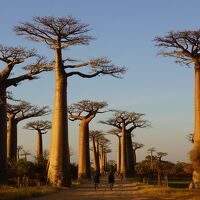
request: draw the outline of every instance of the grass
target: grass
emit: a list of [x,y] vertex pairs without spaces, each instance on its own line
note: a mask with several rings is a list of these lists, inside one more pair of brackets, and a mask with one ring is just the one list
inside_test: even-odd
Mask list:
[[174,188],[158,187],[154,185],[144,185],[136,183],[134,183],[135,189],[140,195],[138,196],[143,197],[141,196],[145,197],[147,196],[152,198],[152,200],[200,200],[199,192],[200,192],[199,190],[191,190],[184,188],[185,189],[179,188],[180,189]]
[[45,195],[49,193],[52,193],[58,191],[58,188],[50,187],[31,187],[15,188],[13,187],[4,186],[0,187],[0,200],[21,200],[26,199],[32,197],[40,196]]

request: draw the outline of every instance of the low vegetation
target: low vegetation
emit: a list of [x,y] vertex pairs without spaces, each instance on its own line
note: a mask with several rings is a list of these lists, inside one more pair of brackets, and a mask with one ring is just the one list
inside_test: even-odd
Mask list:
[[27,187],[17,188],[5,186],[2,186],[0,189],[0,200],[20,200],[27,199],[27,198],[39,196],[49,194],[47,193],[52,193],[57,191],[60,189],[53,187]]

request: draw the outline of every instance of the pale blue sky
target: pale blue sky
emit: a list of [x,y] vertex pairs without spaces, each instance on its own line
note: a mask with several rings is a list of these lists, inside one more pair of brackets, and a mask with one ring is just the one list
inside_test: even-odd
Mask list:
[[[78,78],[69,79],[68,95],[69,104],[85,99],[89,99],[99,101],[107,101],[110,108],[146,113],[146,119],[152,122],[152,128],[139,130],[135,130],[135,141],[145,144],[144,148],[138,151],[138,159],[143,159],[146,154],[146,150],[153,146],[159,151],[167,152],[168,156],[165,158],[171,161],[188,161],[188,157],[187,153],[192,146],[185,138],[186,134],[193,131],[193,68],[189,69],[175,64],[171,58],[163,58],[156,55],[159,49],[154,46],[153,39],[156,36],[161,36],[172,30],[176,31],[188,29],[196,29],[200,28],[200,14],[199,10],[200,4],[199,0],[170,0],[166,1],[156,0],[95,0],[36,0],[32,1],[28,0],[19,0],[15,1],[7,0],[0,0],[0,42],[4,45],[16,46],[21,45],[30,48],[37,48],[39,53],[53,59],[53,53],[43,44],[35,43],[16,36],[12,30],[13,26],[18,24],[19,22],[30,21],[33,16],[66,16],[71,15],[90,25],[91,29],[91,34],[97,38],[88,46],[73,47],[69,50],[65,50],[65,55],[82,60],[102,56],[106,56],[112,60],[116,65],[126,66],[128,70],[123,79],[119,80],[108,76],[86,80]],[[49,105],[52,107],[53,102],[54,84],[54,73],[42,74],[41,79],[31,82],[25,82],[17,88],[11,88],[15,96],[39,105]],[[35,151],[35,135],[30,132],[20,128],[24,122],[19,125],[19,143],[33,152]],[[78,123],[70,123],[70,144],[76,156],[78,148]],[[105,131],[110,128],[96,123],[101,119],[106,119],[110,114],[103,114],[98,116],[91,124],[91,128],[101,129]],[[113,142],[113,151],[111,159],[114,159],[116,155],[116,138],[110,136]],[[44,144],[45,148],[49,148],[49,134],[44,137]],[[51,116],[45,118],[51,119]],[[72,160],[76,159],[75,155]]]

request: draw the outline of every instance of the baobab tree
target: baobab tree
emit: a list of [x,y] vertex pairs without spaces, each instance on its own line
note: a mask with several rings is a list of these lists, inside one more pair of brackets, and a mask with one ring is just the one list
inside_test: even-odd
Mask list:
[[21,145],[18,145],[17,148],[17,160],[19,160],[20,156],[20,152],[25,148]]
[[165,152],[157,152],[157,155],[159,162],[162,162],[162,157],[169,155]]
[[[18,35],[22,35],[36,42],[44,42],[48,47],[54,51],[55,55],[55,74],[56,80],[54,104],[53,119],[51,138],[50,159],[48,174],[49,181],[54,185],[61,186],[71,186],[70,169],[70,162],[68,138],[67,105],[67,79],[72,76],[78,76],[84,78],[92,78],[101,75],[107,74],[116,77],[118,77],[125,72],[125,67],[118,67],[111,63],[111,61],[106,58],[97,58],[84,62],[75,64],[71,64],[72,59],[62,57],[63,50],[76,45],[88,45],[93,38],[87,34],[89,31],[89,25],[83,23],[71,16],[59,18],[53,17],[34,17],[32,22],[28,22],[22,23],[14,29]],[[80,71],[83,67],[85,71]]]
[[[198,149],[200,145],[199,146],[200,140],[200,30],[190,31],[192,30],[189,30],[185,31],[179,31],[175,32],[171,31],[166,35],[162,37],[156,37],[154,40],[157,46],[165,49],[163,51],[158,54],[160,55],[173,57],[176,59],[176,63],[179,63],[190,67],[191,63],[194,67],[195,86],[194,90],[195,92],[194,115],[195,113],[194,122],[194,149]],[[195,164],[194,165],[193,179],[194,187],[200,188],[200,167]],[[196,157],[200,157],[198,154]],[[200,152],[200,150],[195,152]]]
[[116,128],[114,129],[112,129],[108,131],[109,134],[114,135],[118,138],[118,148],[117,163],[117,173],[121,174],[120,173],[121,165],[121,130]]
[[113,126],[116,128],[120,129],[122,132],[121,152],[121,170],[120,170],[123,175],[123,177],[133,177],[135,174],[135,170],[133,154],[132,139],[131,134],[134,129],[139,128],[145,128],[151,125],[150,124],[147,120],[145,120],[141,118],[145,115],[144,114],[132,112],[120,111],[116,111],[114,114],[113,118],[111,118],[105,121],[100,121],[101,123]]
[[71,121],[80,120],[79,129],[79,149],[78,170],[78,177],[80,178],[84,178],[91,179],[90,166],[90,160],[89,141],[89,124],[94,117],[95,117],[97,113],[102,113],[106,111],[99,111],[101,110],[107,106],[107,102],[96,102],[88,100],[83,100],[68,107],[68,117]]
[[157,152],[156,151],[155,147],[152,147],[148,149],[147,152],[150,153],[150,165],[152,169],[153,167],[153,152]]
[[133,152],[134,162],[135,166],[137,162],[136,157],[137,159],[136,154],[136,150],[144,147],[144,144],[139,143],[135,142],[132,143],[133,148]]
[[99,143],[98,141],[99,139],[102,135],[103,134],[102,131],[94,130],[90,130],[89,132],[89,136],[92,142],[93,157],[94,163],[94,170],[100,172],[99,154],[99,147],[97,146],[99,146],[98,142]]
[[49,114],[50,111],[48,106],[45,106],[40,108],[37,106],[31,105],[30,103],[23,101],[18,104],[14,105],[8,104],[7,109],[8,126],[7,135],[7,158],[11,160],[16,160],[17,156],[17,124],[23,120],[34,117],[43,116],[47,114]]
[[[37,55],[35,50],[29,50],[25,48],[19,47],[9,47],[0,45],[0,61],[5,65],[0,72],[0,182],[7,182],[7,113],[6,108],[7,110],[7,94],[6,96],[7,89],[11,86],[17,86],[21,82],[25,80],[32,80],[37,78],[37,74],[42,73],[40,72],[52,70],[52,68],[44,57]],[[12,72],[14,68],[19,67],[18,65],[22,65],[25,61],[27,63],[30,59],[32,63],[26,64],[21,68],[26,71],[20,75],[13,75]]]
[[50,128],[51,130],[51,122],[49,121],[37,120],[39,121],[28,122],[24,128],[29,130],[33,130],[37,131],[37,135],[36,152],[36,159],[38,164],[40,164],[40,163],[43,158],[43,144],[42,135],[47,133]]

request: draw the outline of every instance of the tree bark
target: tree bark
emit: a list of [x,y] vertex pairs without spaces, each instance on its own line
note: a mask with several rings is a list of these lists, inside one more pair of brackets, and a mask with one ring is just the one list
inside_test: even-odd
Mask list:
[[134,164],[135,166],[137,161],[136,160],[136,149],[133,149],[133,154]]
[[8,121],[7,138],[7,157],[9,160],[16,161],[17,159],[17,123],[15,119],[15,116],[14,115],[10,115],[12,116],[8,117]]
[[126,178],[127,176],[127,162],[126,147],[126,135],[124,121],[122,124],[122,135],[121,150],[121,172],[123,176],[123,178]]
[[100,157],[99,144],[98,139],[97,141],[97,170],[100,174]]
[[6,89],[5,85],[1,82],[0,83],[0,183],[6,183],[7,181],[7,119],[6,102]]
[[104,151],[103,146],[101,146],[101,150],[100,159],[100,173],[103,174],[104,172]]
[[121,173],[121,137],[118,137],[118,150],[117,163],[117,173]]
[[[194,149],[196,145],[199,146],[200,140],[200,64],[198,63],[196,63],[195,66],[195,82],[195,87],[194,91],[195,91],[194,97],[195,95],[194,104],[194,111],[195,115],[194,130]],[[195,170],[195,166],[194,168],[192,182],[193,180],[193,187],[196,188],[200,188],[200,171]]]
[[36,152],[37,163],[39,164],[40,163],[42,158],[43,158],[43,148],[42,137],[42,133],[39,131],[38,130],[37,137]]
[[51,184],[55,186],[71,186],[70,167],[70,158],[69,154],[68,135],[68,130],[67,107],[67,81],[65,72],[63,66],[62,61],[61,48],[56,49],[55,68],[56,85],[55,89],[54,106],[52,125],[51,141],[50,156],[48,174],[48,179]]
[[89,142],[89,130],[88,123],[84,118],[82,121],[81,119],[80,125],[79,148],[79,153],[78,170],[78,177],[80,178],[84,178],[91,179],[90,168],[90,159]]
[[135,176],[135,167],[134,162],[133,151],[132,142],[131,133],[127,131],[126,134],[126,140],[127,138],[126,146],[127,164],[127,175],[130,179],[131,178]]
[[95,139],[93,136],[92,140],[93,146],[93,154],[94,166],[94,170],[97,171],[98,171],[97,162],[97,151],[95,143]]

